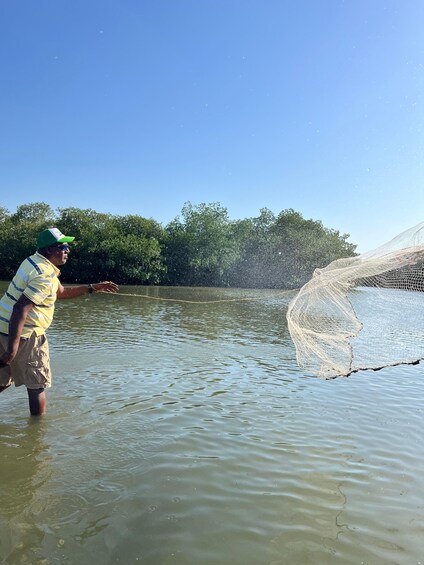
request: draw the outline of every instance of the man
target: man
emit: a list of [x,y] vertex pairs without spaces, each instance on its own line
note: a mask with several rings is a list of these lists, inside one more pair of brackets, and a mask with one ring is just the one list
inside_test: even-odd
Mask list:
[[115,283],[109,281],[85,285],[63,287],[59,281],[59,267],[67,262],[69,251],[69,243],[75,239],[71,236],[65,236],[56,228],[49,228],[40,233],[37,239],[37,252],[23,261],[0,302],[0,392],[5,391],[13,382],[16,386],[25,385],[28,392],[30,415],[44,415],[46,411],[45,387],[51,387],[51,375],[48,346],[45,332],[52,322],[56,299],[73,298],[97,292],[117,293],[118,287]]

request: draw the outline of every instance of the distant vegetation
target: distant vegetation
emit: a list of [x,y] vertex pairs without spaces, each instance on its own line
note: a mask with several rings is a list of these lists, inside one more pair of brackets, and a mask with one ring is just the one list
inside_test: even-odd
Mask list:
[[315,268],[324,266],[336,259],[355,255],[356,246],[347,242],[349,235],[324,227],[320,221],[306,220],[297,212],[291,209],[284,210],[276,215],[264,207],[258,217],[239,220],[229,220],[227,209],[217,203],[194,205],[187,203],[177,218],[164,227],[154,220],[135,215],[120,216],[96,212],[90,209],[60,208],[55,212],[47,203],[32,203],[19,206],[14,214],[0,207],[0,279],[10,279],[23,259],[34,252],[36,238],[39,232],[48,227],[57,226],[63,233],[76,236],[69,263],[63,268],[61,280],[65,282],[85,282],[101,280],[113,280],[120,284],[254,287],[259,288],[295,288],[305,283],[311,276]]

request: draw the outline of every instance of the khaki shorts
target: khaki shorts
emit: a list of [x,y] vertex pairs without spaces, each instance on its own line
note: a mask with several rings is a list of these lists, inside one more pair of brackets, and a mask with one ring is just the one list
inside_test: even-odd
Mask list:
[[[21,339],[17,355],[13,360],[9,366],[0,368],[0,386],[7,386],[13,383],[17,386],[25,385],[29,389],[47,388],[51,386],[51,374],[48,343],[45,335],[38,336],[34,333],[27,339]],[[0,357],[7,349],[8,341],[8,337],[4,335],[0,335]]]

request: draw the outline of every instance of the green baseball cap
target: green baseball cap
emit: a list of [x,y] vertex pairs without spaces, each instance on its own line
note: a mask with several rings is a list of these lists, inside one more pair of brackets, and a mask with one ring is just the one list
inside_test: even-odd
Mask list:
[[71,236],[66,236],[62,233],[61,233],[59,229],[55,228],[48,228],[40,233],[37,238],[37,245],[38,249],[40,249],[53,245],[57,243],[67,243],[72,241],[76,238]]

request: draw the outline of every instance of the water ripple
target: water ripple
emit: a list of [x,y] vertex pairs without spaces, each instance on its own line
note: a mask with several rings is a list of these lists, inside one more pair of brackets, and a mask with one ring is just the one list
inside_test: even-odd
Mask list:
[[[320,381],[299,370],[285,324],[286,299],[258,294],[262,301],[203,304],[162,303],[135,298],[99,296],[60,303],[50,337],[54,383],[49,395],[49,415],[40,422],[27,421],[25,392],[11,390],[1,394],[0,455],[3,487],[0,494],[0,563],[101,563],[105,565],[120,563],[230,565],[410,564],[421,561],[424,529],[424,482],[422,425],[424,398],[420,368],[399,367],[374,373],[359,373],[347,379]],[[196,289],[193,295],[199,299],[246,296],[252,291]],[[149,289],[127,289],[159,296],[190,296],[189,289]]]

